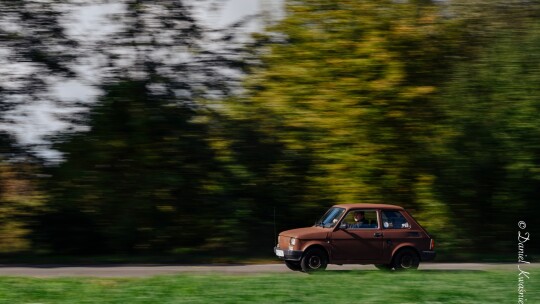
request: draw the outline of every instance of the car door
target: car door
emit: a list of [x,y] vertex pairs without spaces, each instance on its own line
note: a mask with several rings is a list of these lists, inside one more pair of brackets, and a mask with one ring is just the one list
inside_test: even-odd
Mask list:
[[[351,210],[343,219],[341,223],[337,229],[331,233],[330,238],[333,259],[341,261],[362,262],[378,261],[382,258],[383,250],[383,241],[381,228],[379,224],[378,216],[376,210]],[[354,220],[355,212],[363,212],[365,215],[366,223],[360,224]]]

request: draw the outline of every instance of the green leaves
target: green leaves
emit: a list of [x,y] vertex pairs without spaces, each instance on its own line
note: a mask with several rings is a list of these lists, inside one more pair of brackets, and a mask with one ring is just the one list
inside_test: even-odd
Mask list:
[[[442,53],[448,45],[431,43],[429,38],[444,30],[444,20],[439,19],[434,6],[422,7],[388,1],[336,1],[329,3],[318,1],[297,1],[290,4],[288,17],[272,29],[283,35],[285,41],[271,45],[271,53],[262,58],[264,68],[255,72],[246,82],[250,103],[238,113],[255,111],[261,121],[268,122],[261,131],[276,135],[288,150],[303,146],[314,153],[318,172],[324,172],[323,176],[314,177],[314,183],[320,182],[334,194],[339,203],[363,199],[379,201],[390,199],[395,202],[411,203],[410,190],[404,189],[406,183],[395,180],[410,178],[416,168],[416,154],[423,144],[419,132],[424,132],[435,112],[429,109],[431,97],[435,91],[433,78],[428,82],[418,73],[439,64],[437,59],[432,57],[432,52]],[[388,188],[394,188],[396,195],[387,197]],[[424,60],[417,63],[419,56]],[[404,151],[403,145],[409,145]],[[414,61],[414,72],[411,66]]]

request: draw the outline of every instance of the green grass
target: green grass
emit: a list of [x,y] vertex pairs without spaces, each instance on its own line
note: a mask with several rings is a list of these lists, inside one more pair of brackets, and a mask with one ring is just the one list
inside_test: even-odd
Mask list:
[[[431,303],[517,303],[517,271],[451,271],[427,270],[408,273],[383,272],[375,270],[367,271],[330,271],[321,274],[309,275],[297,273],[232,275],[188,274],[147,278],[62,278],[46,279],[11,277],[0,277],[0,303],[127,303],[131,304],[142,303],[314,303]],[[540,298],[539,274],[531,273],[530,279],[525,280],[527,303],[537,303]]]

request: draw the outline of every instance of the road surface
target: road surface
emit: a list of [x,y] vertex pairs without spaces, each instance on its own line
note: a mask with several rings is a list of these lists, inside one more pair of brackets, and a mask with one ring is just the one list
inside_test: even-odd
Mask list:
[[[196,273],[245,274],[284,273],[293,273],[283,264],[259,264],[255,265],[99,265],[81,266],[59,265],[34,265],[30,266],[24,265],[17,266],[9,265],[0,265],[0,276],[52,277],[146,277],[159,275],[189,274]],[[419,271],[478,271],[500,269],[513,270],[517,270],[517,264],[498,264],[476,263],[424,263],[419,266]],[[377,269],[372,265],[346,265],[342,266],[334,265],[329,265],[326,271],[361,270],[367,270],[371,271]],[[540,269],[539,264],[520,264],[522,268],[535,269]]]

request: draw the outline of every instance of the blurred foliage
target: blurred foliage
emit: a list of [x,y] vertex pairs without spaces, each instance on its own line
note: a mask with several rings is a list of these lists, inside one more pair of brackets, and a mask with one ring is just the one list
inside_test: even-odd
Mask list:
[[34,173],[36,168],[27,164],[22,164],[2,162],[0,165],[0,253],[23,251],[27,251],[31,249],[31,244],[29,237],[32,231],[31,220],[31,216],[42,209],[45,201],[45,197],[36,188]]
[[[0,175],[4,191],[1,195],[6,221],[6,237],[18,238],[21,243],[9,250],[31,249],[60,253],[161,253],[270,254],[276,231],[311,224],[332,204],[356,202],[400,204],[409,210],[437,239],[439,250],[448,257],[514,253],[517,220],[535,222],[540,172],[539,126],[540,34],[538,1],[491,1],[287,0],[286,17],[255,37],[253,45],[244,50],[228,36],[219,41],[209,38],[216,34],[198,25],[184,1],[149,2],[126,0],[126,11],[113,16],[125,27],[113,40],[99,42],[93,51],[103,56],[101,97],[86,119],[90,131],[53,138],[56,148],[67,156],[63,163],[43,168],[40,195],[35,190],[35,179],[21,177],[9,162],[1,162]],[[20,206],[38,206],[43,200],[44,208],[33,209],[28,223],[20,222]],[[242,94],[235,94],[239,71],[247,71]],[[49,37],[48,30],[33,35]]]
[[[33,234],[36,244],[52,252],[79,253],[187,252],[200,248],[216,250],[215,242],[233,244],[236,236],[225,232],[223,225],[229,227],[230,217],[222,217],[223,209],[236,212],[232,206],[223,202],[223,178],[209,144],[208,126],[204,121],[205,108],[197,101],[203,98],[215,99],[228,95],[234,86],[235,78],[230,72],[243,68],[238,60],[231,57],[235,44],[214,50],[220,39],[209,40],[209,30],[198,25],[191,15],[189,5],[182,1],[162,1],[150,3],[143,1],[125,1],[126,10],[113,16],[126,27],[113,40],[99,45],[99,52],[106,56],[108,65],[104,67],[102,89],[105,93],[88,118],[89,132],[58,137],[56,148],[67,154],[67,160],[59,166],[47,169],[52,178],[47,181],[46,188],[51,195],[50,211],[36,216],[42,226]],[[209,234],[209,226],[216,232]]]
[[[530,25],[526,32],[521,29],[508,29],[499,33],[495,42],[474,61],[457,66],[451,79],[441,91],[440,97],[445,116],[440,125],[440,136],[444,147],[438,155],[440,168],[435,186],[454,217],[466,223],[467,235],[482,231],[475,239],[483,244],[482,251],[491,252],[507,246],[516,233],[513,228],[520,219],[531,223],[536,221],[534,214],[540,210],[537,202],[540,186],[540,147],[536,139],[540,134],[540,89],[538,85],[540,78],[540,28],[536,22]],[[538,227],[531,226],[534,232],[538,231]]]
[[68,160],[57,168],[50,168],[50,174],[56,178],[50,180],[51,206],[55,211],[44,215],[42,227],[38,232],[46,243],[51,243],[55,251],[66,251],[128,252],[136,250],[161,250],[172,245],[191,247],[200,245],[206,233],[201,226],[204,222],[214,223],[213,208],[219,208],[219,201],[214,196],[212,186],[215,167],[213,155],[205,141],[208,126],[192,122],[196,111],[186,107],[180,107],[151,96],[143,82],[127,81],[107,87],[107,93],[93,110],[90,119],[91,131],[74,137],[57,147],[69,154]]

